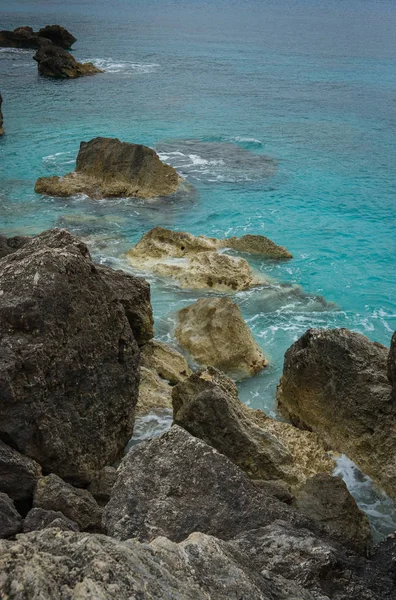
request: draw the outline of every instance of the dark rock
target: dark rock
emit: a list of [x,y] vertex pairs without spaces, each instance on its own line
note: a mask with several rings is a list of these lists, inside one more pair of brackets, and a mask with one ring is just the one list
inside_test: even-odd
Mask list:
[[388,377],[390,382],[392,386],[392,398],[395,403],[396,401],[396,331],[392,337],[390,349],[388,357],[387,366]]
[[48,25],[39,30],[36,35],[40,37],[48,39],[56,46],[66,49],[70,49],[71,47],[77,40],[74,36],[63,27],[56,25]]
[[121,142],[117,139],[97,137],[87,142],[81,142],[76,164],[76,170],[62,177],[56,177],[39,178],[36,183],[35,192],[57,196],[67,196],[84,193],[93,198],[112,197],[132,197],[149,198],[159,196],[168,196],[176,191],[181,180],[175,169],[161,162],[154,150],[143,145]]
[[12,253],[24,246],[30,239],[29,237],[21,236],[17,236],[8,238],[0,234],[0,259],[7,255]]
[[110,498],[111,492],[117,478],[117,469],[110,466],[106,466],[98,473],[92,481],[88,488],[88,490],[96,500],[101,507],[107,504]]
[[41,478],[37,483],[34,495],[34,508],[39,508],[49,511],[59,511],[66,517],[78,525],[82,530],[93,531],[101,531],[101,525],[102,511],[97,503],[91,493],[84,489],[76,488],[65,482],[56,475],[52,474]]
[[151,303],[150,290],[150,286],[147,281],[140,277],[136,277],[120,270],[116,270],[102,266],[98,268],[117,298],[123,306],[136,341],[141,347],[154,337],[154,322]]
[[384,346],[369,341],[365,336],[344,329],[320,330],[310,329],[286,351],[283,373],[277,394],[278,410],[296,425],[317,432],[330,447],[349,456],[363,472],[370,476],[390,495],[396,498],[396,471],[394,467],[396,456],[396,438],[394,434],[396,421],[396,406],[391,397],[391,387],[387,374],[388,351]]
[[40,48],[33,57],[38,64],[38,70],[39,74],[47,77],[60,78],[75,78],[87,75],[91,75],[103,72],[91,63],[78,63],[71,54],[61,47],[50,44]]
[[255,484],[260,487],[264,490],[266,494],[273,496],[280,501],[290,505],[293,501],[294,497],[290,490],[289,486],[284,482],[280,480],[253,480]]
[[23,529],[24,533],[40,530],[50,527],[55,527],[65,531],[79,531],[79,528],[77,524],[69,519],[60,511],[46,510],[39,508],[34,508],[29,511],[23,523]]
[[342,536],[344,545],[363,555],[368,555],[371,544],[371,533],[368,518],[358,507],[355,501],[349,492],[346,485],[342,479],[323,473],[308,479],[302,488],[295,493],[295,505],[299,512],[322,523]]
[[[22,530],[22,517],[17,511],[11,498],[6,494],[0,492],[0,538],[4,538],[11,537],[18,533]],[[1,591],[1,575],[0,573],[0,593]]]
[[20,27],[12,31],[6,31],[4,30],[0,31],[0,47],[6,47],[26,49],[37,49],[51,45],[51,41],[43,37],[40,37],[33,32],[32,28],[28,27]]
[[31,499],[37,481],[41,475],[41,468],[35,461],[28,458],[6,445],[0,439],[0,492],[6,493],[12,499],[17,501]]
[[34,237],[20,249],[0,260],[0,288],[2,292],[0,311],[0,438],[23,454],[35,459],[42,467],[44,472],[54,472],[76,485],[86,485],[100,469],[120,458],[133,430],[134,410],[138,395],[139,375],[139,351],[123,307],[101,272],[93,264],[86,246],[65,230],[51,230]]

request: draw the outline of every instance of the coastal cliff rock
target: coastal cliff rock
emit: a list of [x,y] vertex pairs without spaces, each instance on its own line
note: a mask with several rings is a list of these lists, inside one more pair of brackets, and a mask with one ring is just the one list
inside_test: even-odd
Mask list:
[[[139,351],[123,305],[101,270],[96,268],[85,245],[65,230],[50,230],[32,238],[19,249],[0,259],[0,335],[1,343],[0,366],[0,438],[23,454],[36,460],[46,472],[52,472],[77,485],[86,485],[100,469],[120,458],[132,433],[139,380]],[[132,289],[142,284],[130,275],[129,280]]]
[[137,268],[150,271],[158,275],[168,277],[177,281],[181,287],[196,289],[204,288],[230,292],[248,289],[266,281],[259,273],[254,273],[245,259],[221,253],[222,249],[231,248],[241,251],[273,258],[291,258],[292,256],[285,248],[278,246],[266,237],[260,236],[247,235],[240,238],[232,238],[220,239],[203,236],[194,236],[188,233],[169,230],[162,227],[155,227],[144,235],[140,240],[127,254],[127,258],[131,265]]
[[27,26],[21,26],[12,31],[0,31],[0,47],[7,47],[27,49],[36,49],[54,44],[55,45],[67,49],[71,48],[76,39],[73,35],[64,28],[58,25],[47,25],[39,30],[38,32],[34,32],[32,28]]
[[373,479],[390,495],[396,498],[396,472],[394,467],[396,458],[396,407],[391,395],[391,387],[387,374],[388,350],[382,345],[370,342],[366,337],[346,329],[324,330],[310,329],[286,351],[283,373],[277,394],[278,410],[295,425],[317,432],[330,447],[349,456],[359,468]]
[[193,374],[173,389],[174,422],[205,442],[229,458],[253,479],[274,480],[282,480],[293,486],[299,486],[314,474],[324,472],[331,473],[335,465],[318,438],[313,434],[301,431],[289,424],[278,422],[268,417],[261,411],[255,411],[247,407],[239,400],[237,388],[233,381],[216,369],[211,368]]
[[70,32],[63,27],[59,25],[47,25],[39,30],[36,35],[42,38],[45,38],[49,40],[56,46],[66,49],[70,49],[71,47],[77,40]]
[[64,531],[79,531],[78,525],[73,521],[67,518],[62,512],[58,511],[41,509],[42,508],[34,508],[29,511],[23,523],[23,529],[24,533],[28,533],[32,531],[36,531],[48,528],[49,527],[55,527]]
[[60,78],[74,78],[103,72],[91,63],[80,63],[68,52],[63,48],[49,44],[40,47],[33,58],[38,64],[38,70],[39,74],[47,77]]
[[41,468],[35,461],[24,456],[12,448],[8,446],[0,440],[0,492],[5,493],[14,500],[28,500],[33,496],[33,492],[37,482],[41,475]]
[[97,199],[105,197],[137,197],[145,199],[160,196],[168,196],[177,191],[181,179],[174,168],[166,164],[162,163],[155,151],[143,145],[121,142],[117,139],[97,137],[87,142],[81,142],[76,164],[76,170],[62,177],[47,177],[38,179],[34,189],[38,193],[65,197],[81,193]]
[[181,346],[190,352],[196,361],[202,365],[215,367],[238,379],[245,378],[256,374],[266,367],[268,362],[259,348],[242,316],[239,307],[228,298],[202,298],[178,312],[178,322],[175,333],[177,339]]
[[4,134],[3,121],[2,106],[2,102],[3,102],[1,94],[0,95],[0,136]]

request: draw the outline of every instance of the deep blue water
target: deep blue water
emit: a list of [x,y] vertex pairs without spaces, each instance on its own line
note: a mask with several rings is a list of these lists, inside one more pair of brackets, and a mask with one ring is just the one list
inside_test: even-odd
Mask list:
[[[65,225],[87,238],[96,259],[123,267],[122,253],[155,225],[215,236],[261,233],[286,246],[296,257],[288,263],[254,260],[252,264],[274,279],[273,289],[237,294],[236,299],[271,364],[263,374],[239,385],[242,400],[273,415],[275,388],[281,373],[284,350],[309,327],[348,327],[387,345],[396,326],[394,293],[396,161],[396,5],[394,0],[278,0],[212,1],[120,0],[111,3],[100,0],[79,2],[0,0],[2,30],[26,24],[38,28],[53,21],[66,26],[78,39],[73,51],[77,59],[91,60],[106,70],[105,74],[73,81],[53,81],[38,77],[32,51],[0,49],[0,79],[6,135],[0,141],[0,232],[9,234],[34,233],[56,225]],[[52,199],[36,195],[33,190],[36,177],[72,171],[80,142],[102,134],[153,146],[196,187],[196,195],[151,205],[135,200]],[[199,295],[151,278],[157,335],[171,340],[176,311]],[[254,161],[254,154],[263,154],[276,160],[276,171],[271,177],[262,172]],[[81,220],[81,215],[96,216],[96,220]]]

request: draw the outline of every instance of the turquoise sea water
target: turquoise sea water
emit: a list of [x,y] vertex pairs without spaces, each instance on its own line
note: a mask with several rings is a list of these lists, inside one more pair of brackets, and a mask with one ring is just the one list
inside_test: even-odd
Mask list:
[[[259,0],[231,1],[103,0],[74,2],[17,0],[0,0],[2,30],[26,24],[36,28],[55,22],[64,25],[79,39],[73,48],[77,60],[92,60],[107,73],[74,81],[53,81],[38,77],[32,51],[0,49],[0,79],[6,135],[0,140],[0,233],[12,234],[35,233],[52,226],[66,226],[86,238],[96,259],[117,266],[126,266],[122,256],[147,230],[156,225],[218,237],[258,232],[285,246],[295,255],[292,261],[280,263],[255,259],[252,264],[273,279],[272,287],[238,294],[236,299],[257,340],[270,359],[270,367],[259,376],[239,384],[243,401],[274,415],[276,385],[281,374],[283,353],[309,327],[347,327],[387,345],[396,326],[394,274],[395,254],[396,140],[396,9],[395,0]],[[153,146],[195,186],[196,194],[148,205],[137,200],[55,199],[36,195],[33,190],[36,177],[72,171],[80,141],[101,135]],[[176,311],[200,295],[151,278],[157,335],[171,342]],[[274,172],[263,169],[257,155],[269,156],[277,162]]]

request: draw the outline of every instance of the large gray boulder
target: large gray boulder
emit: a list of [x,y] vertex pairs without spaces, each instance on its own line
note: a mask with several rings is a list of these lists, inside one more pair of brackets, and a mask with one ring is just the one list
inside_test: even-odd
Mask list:
[[12,448],[9,447],[0,440],[0,492],[6,493],[11,498],[18,501],[28,500],[33,496],[33,492],[37,482],[41,475],[41,468],[35,461],[24,456]]
[[[133,430],[134,410],[138,395],[139,373],[139,351],[124,307],[104,272],[94,265],[85,245],[65,230],[50,230],[32,238],[22,248],[0,259],[0,438],[23,454],[36,460],[46,472],[52,472],[77,485],[86,485],[100,469],[120,458]],[[134,295],[137,279],[130,277],[128,281]]]
[[[0,538],[4,538],[11,537],[22,530],[22,518],[16,509],[12,499],[7,494],[0,492]],[[0,592],[1,590],[1,583],[0,585]]]
[[322,330],[310,329],[286,351],[283,373],[277,394],[279,412],[296,425],[318,433],[330,447],[349,456],[361,470],[370,476],[390,495],[396,498],[396,435],[396,405],[391,396],[391,387],[387,373],[388,349],[379,344],[369,341],[366,337],[345,329]]

